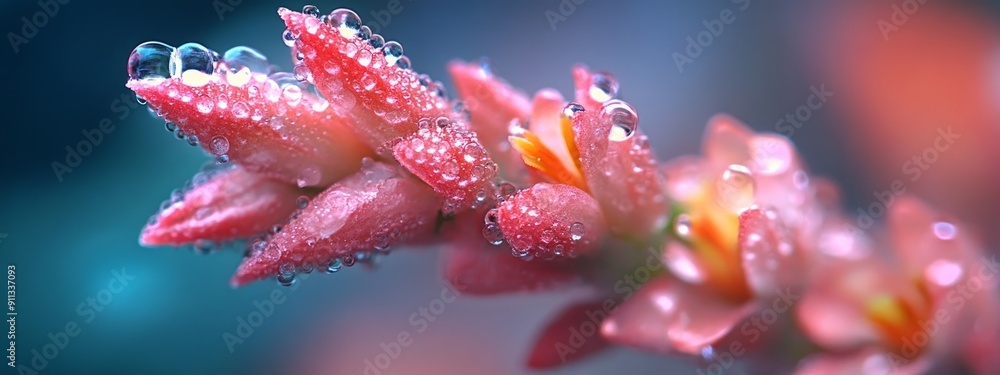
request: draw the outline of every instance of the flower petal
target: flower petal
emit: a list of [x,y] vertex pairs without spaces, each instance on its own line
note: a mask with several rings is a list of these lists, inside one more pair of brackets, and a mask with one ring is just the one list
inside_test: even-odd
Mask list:
[[434,192],[420,181],[410,177],[400,175],[394,167],[381,163],[374,163],[355,174],[335,184],[314,198],[305,209],[282,230],[272,237],[263,250],[252,254],[240,266],[232,281],[235,286],[277,274],[281,265],[286,263],[300,268],[304,265],[322,266],[338,259],[346,259],[356,253],[387,247],[391,244],[405,242],[433,232],[441,201]]
[[731,164],[744,164],[750,159],[751,153],[748,146],[750,139],[753,135],[753,131],[746,125],[739,120],[727,114],[718,114],[709,119],[703,141],[702,149],[705,158],[715,165],[727,166]]
[[602,325],[602,334],[611,341],[625,345],[663,353],[678,352],[689,354],[699,354],[703,347],[714,343],[728,333],[735,325],[752,311],[752,305],[735,305],[710,294],[706,294],[704,290],[678,280],[670,276],[665,276],[653,280],[643,286],[634,296],[619,307]]
[[[332,117],[332,112],[320,99],[308,93],[300,93],[295,86],[294,94],[284,95],[276,82],[258,74],[239,85],[230,83],[219,75],[202,75],[206,81],[201,85],[189,85],[187,76],[162,80],[132,80],[126,85],[142,97],[168,121],[173,122],[189,136],[196,136],[205,150],[216,155],[227,154],[230,160],[251,171],[282,179],[300,186],[326,186],[358,170],[362,158],[371,154],[371,150],[361,143],[351,130]],[[200,72],[192,70],[187,72],[197,76]]]
[[153,221],[144,228],[140,237],[140,243],[145,246],[168,245],[179,246],[199,240],[224,241],[255,236],[267,232],[273,225],[284,222],[296,208],[296,199],[303,195],[312,195],[307,191],[237,167],[210,176],[208,181],[197,186],[185,193],[182,199],[160,212]]
[[921,357],[910,360],[895,354],[887,353],[875,348],[871,348],[846,354],[818,354],[801,361],[799,365],[794,371],[793,375],[918,375],[924,373],[931,367],[928,359]]
[[524,120],[528,118],[531,108],[528,98],[525,94],[511,87],[489,71],[481,64],[454,61],[447,65],[454,81],[458,95],[468,110],[471,118],[470,128],[476,132],[482,143],[492,156],[502,167],[500,169],[504,179],[515,181],[522,181],[526,173],[520,154],[510,147],[507,138],[510,133],[509,126],[512,120]]
[[[598,111],[606,101],[617,98],[618,85],[617,80],[608,73],[599,73],[591,72],[586,66],[578,65],[573,67],[572,73],[574,84],[575,102],[584,106],[587,110]],[[601,79],[604,82],[596,82]]]
[[607,224],[596,201],[585,192],[569,185],[539,183],[519,192],[499,205],[497,213],[499,226],[506,240],[518,255],[533,255],[545,258],[556,256],[566,256],[571,257],[590,254],[598,250],[607,234]]
[[467,211],[442,224],[440,231],[445,239],[446,248],[442,255],[444,279],[463,292],[473,295],[483,295],[548,290],[571,284],[580,279],[579,264],[568,260],[555,259],[550,261],[527,262],[512,256],[510,246],[505,243],[494,245],[484,239],[485,229],[483,218],[486,214],[488,205],[477,210]]
[[601,301],[578,303],[567,307],[548,323],[539,335],[535,342],[528,360],[528,367],[534,369],[542,369],[555,367],[579,360],[595,354],[608,347],[609,343],[599,333],[600,324],[615,307],[613,300],[607,299],[609,305]]
[[771,210],[763,210],[754,208],[743,212],[740,216],[739,242],[743,261],[743,268],[749,284],[758,296],[774,295],[777,291],[788,287],[797,288],[807,271],[799,249],[793,244],[791,235],[775,211]]
[[578,148],[582,170],[590,192],[599,203],[612,231],[618,234],[644,239],[663,229],[667,223],[667,207],[662,178],[647,138],[637,130],[624,140],[610,140],[612,119],[592,111],[578,112],[572,119],[576,144]]
[[444,210],[448,214],[468,209],[479,204],[492,195],[494,187],[491,181],[497,171],[497,165],[491,160],[487,151],[479,142],[475,134],[454,124],[443,127],[423,121],[420,130],[393,146],[393,153],[397,160],[412,173],[431,186],[435,191],[446,199]]
[[418,76],[414,71],[396,66],[396,57],[387,58],[384,53],[356,35],[346,34],[332,27],[315,17],[281,8],[278,13],[296,39],[295,44],[304,57],[303,64],[310,71],[311,81],[329,102],[334,112],[354,129],[368,146],[375,149],[396,138],[406,136],[417,131],[417,121],[422,118],[433,119],[448,117],[458,118],[445,98],[438,95],[436,87],[422,85]]

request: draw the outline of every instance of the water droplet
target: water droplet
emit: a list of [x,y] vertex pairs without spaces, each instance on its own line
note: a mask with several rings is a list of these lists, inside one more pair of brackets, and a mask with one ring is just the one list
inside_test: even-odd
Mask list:
[[575,222],[570,225],[570,231],[571,239],[575,241],[582,239],[586,232],[585,225],[579,222]]
[[605,103],[602,109],[602,116],[605,121],[611,123],[611,129],[609,133],[609,139],[613,141],[624,141],[630,138],[638,129],[638,116],[634,108],[630,105],[620,100],[614,99]]
[[682,214],[677,217],[674,226],[674,231],[677,236],[683,239],[688,239],[692,234],[693,229],[692,224],[690,217],[686,214]]
[[736,213],[740,213],[751,207],[754,203],[755,183],[753,178],[749,169],[742,165],[732,164],[716,179],[716,196],[720,205]]
[[303,209],[307,208],[309,203],[309,198],[306,196],[301,196],[296,199],[296,205],[300,210]]
[[963,268],[958,264],[949,260],[939,259],[931,263],[925,270],[925,277],[936,284],[945,287],[954,285],[962,276],[964,272]]
[[500,196],[504,198],[508,198],[514,195],[517,191],[517,187],[509,182],[503,182],[499,184],[499,192]]
[[619,89],[619,83],[615,77],[607,73],[595,73],[591,78],[591,85],[589,90],[589,94],[592,99],[600,103],[606,102],[613,99],[617,98]]
[[355,260],[354,256],[350,255],[348,255],[343,257],[341,261],[344,266],[351,267],[355,264]]
[[485,222],[485,224],[497,223],[499,219],[499,213],[498,209],[494,208],[495,209],[490,209],[487,213],[484,218]]
[[295,78],[298,82],[312,82],[312,74],[308,67],[303,64],[299,64],[301,65],[296,65],[293,69],[293,74]]
[[249,107],[246,103],[242,102],[237,102],[233,104],[232,111],[233,115],[238,118],[245,118],[249,116],[249,111],[250,111]]
[[484,226],[483,231],[483,235],[491,244],[496,245],[500,245],[503,241],[503,234],[499,226],[500,225],[490,223]]
[[228,163],[230,159],[229,156],[224,154],[225,155],[218,155],[216,158],[216,163],[220,164],[224,164]]
[[288,287],[294,285],[297,281],[294,273],[286,275],[280,273],[276,278],[277,283],[282,286]]
[[331,12],[327,20],[328,24],[333,28],[338,30],[341,35],[347,38],[351,38],[357,35],[362,26],[361,18],[354,12],[349,9],[341,8]]
[[286,29],[283,33],[282,35],[282,39],[285,45],[289,47],[294,47],[296,38],[295,37],[291,31],[291,30]]
[[207,114],[211,112],[214,107],[214,103],[211,99],[207,98],[202,98],[197,101],[196,105],[197,109],[200,113]]
[[302,13],[311,16],[318,18],[320,17],[320,11],[317,6],[309,5],[305,5],[302,10]]
[[229,151],[230,145],[228,139],[222,136],[216,136],[212,138],[210,145],[211,152],[216,155],[221,155],[225,154]]
[[368,40],[372,37],[372,33],[371,29],[367,26],[362,26],[359,30],[357,36],[359,39],[364,40]]
[[388,65],[392,65],[396,63],[400,58],[403,54],[403,49],[401,45],[397,42],[393,41],[389,41],[383,46],[381,50],[385,56]]
[[303,169],[297,179],[297,185],[300,187],[313,186],[319,183],[321,178],[319,170],[311,167],[308,167]]
[[282,96],[286,101],[290,105],[297,105],[301,99],[302,95],[301,88],[296,85],[287,85],[282,88]]
[[166,130],[170,132],[172,132],[176,130],[177,128],[176,124],[172,122],[166,122],[165,125]]
[[951,223],[941,221],[943,222],[936,222],[932,225],[932,229],[935,236],[942,240],[949,240],[954,239],[957,233],[956,227]]
[[194,70],[202,72],[206,74],[212,74],[214,70],[216,61],[215,57],[215,53],[202,45],[197,43],[186,43],[174,50],[171,55],[169,68],[171,77],[181,77],[181,74],[190,70]]
[[409,58],[405,56],[401,56],[396,62],[396,66],[402,69],[407,70],[411,69],[411,63]]
[[268,61],[265,55],[252,48],[244,46],[238,46],[230,49],[225,52],[222,59],[230,71],[234,73],[239,71],[244,68],[250,69],[249,71],[258,73],[269,74],[271,70],[271,66]]
[[585,111],[585,108],[581,105],[575,102],[571,102],[564,107],[562,113],[563,116],[569,119],[573,118],[579,114]]
[[130,79],[163,78],[167,78],[171,76],[170,63],[171,59],[171,55],[174,51],[173,47],[163,43],[157,42],[145,42],[134,48],[129,57],[128,62],[128,74]]
[[330,262],[326,269],[327,273],[335,273],[339,271],[343,266],[343,264],[339,258],[336,258]]
[[371,63],[373,55],[366,49],[364,49],[358,52],[357,62],[363,66],[367,66]]
[[187,138],[187,143],[191,146],[198,146],[199,144],[199,140],[197,136],[193,135],[188,137]]
[[369,43],[372,47],[376,49],[380,49],[384,46],[385,42],[383,37],[381,35],[377,34],[373,34],[370,39]]

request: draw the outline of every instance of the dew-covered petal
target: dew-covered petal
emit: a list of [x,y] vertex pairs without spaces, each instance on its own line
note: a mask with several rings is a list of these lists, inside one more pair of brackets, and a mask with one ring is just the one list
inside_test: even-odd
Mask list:
[[580,112],[572,118],[574,132],[582,169],[591,194],[597,199],[612,231],[617,234],[644,239],[667,226],[667,202],[657,164],[647,138],[635,128],[625,137],[615,138],[611,128],[615,126],[613,119],[592,111]]
[[958,285],[963,284],[979,270],[977,246],[973,244],[965,228],[961,226],[954,220],[936,212],[912,196],[894,196],[887,192],[888,199],[896,200],[888,203],[888,222],[893,248],[903,267],[916,279],[923,279],[934,292],[943,296]]
[[417,74],[412,70],[399,67],[393,50],[389,59],[383,51],[391,45],[387,43],[381,48],[376,48],[367,40],[363,40],[346,28],[334,28],[315,17],[281,8],[278,12],[294,39],[294,45],[303,56],[303,65],[310,73],[311,81],[329,102],[335,114],[349,124],[373,150],[398,137],[404,137],[416,131],[418,119],[425,118],[451,117],[455,113],[446,99],[438,95],[437,88],[422,85]]
[[750,159],[749,141],[754,133],[749,127],[739,120],[727,114],[717,114],[709,119],[703,140],[702,147],[703,155],[712,164],[725,166],[731,164],[743,164]]
[[446,251],[442,254],[444,279],[464,292],[473,295],[488,295],[548,290],[568,285],[580,279],[576,264],[567,260],[537,261],[526,262],[512,256],[510,246],[505,243],[494,245],[484,238],[484,213],[480,210],[463,213],[441,228],[446,239]]
[[816,354],[801,361],[792,374],[797,375],[915,375],[924,374],[931,365],[930,360],[924,357],[912,358],[906,358],[896,354],[883,351],[878,348],[872,347],[848,353],[826,353]]
[[249,237],[265,233],[274,225],[284,222],[295,209],[297,198],[311,193],[293,186],[241,168],[235,168],[214,173],[204,182],[183,193],[183,198],[164,209],[144,228],[140,237],[140,243],[145,246],[170,245],[177,246],[192,243],[197,240],[224,241]]
[[441,200],[431,189],[417,179],[399,174],[396,168],[382,163],[375,163],[363,168],[357,173],[333,185],[311,200],[306,208],[281,231],[274,235],[262,251],[254,253],[241,264],[232,280],[233,285],[240,285],[277,274],[281,265],[286,263],[296,267],[301,267],[306,264],[317,266],[328,264],[336,259],[351,256],[357,252],[368,251],[414,240],[433,233]]
[[458,96],[468,111],[471,119],[470,128],[476,132],[479,138],[492,157],[500,164],[502,177],[507,180],[518,181],[524,177],[525,171],[520,154],[508,144],[509,126],[512,120],[522,121],[528,118],[531,108],[528,97],[523,93],[511,87],[481,64],[454,61],[447,65],[454,81]]
[[[356,171],[363,157],[371,154],[371,150],[358,140],[353,132],[332,116],[332,111],[318,98],[293,86],[283,92],[277,83],[261,75],[248,75],[241,85],[233,84],[219,75],[205,75],[193,70],[185,73],[185,77],[160,80],[132,80],[126,85],[161,112],[166,120],[175,123],[188,137],[195,136],[206,151],[216,155],[228,155],[229,160],[251,171],[281,179],[300,186],[326,186]],[[202,85],[190,85],[190,74],[205,80]]]
[[611,341],[620,344],[662,353],[678,352],[688,354],[699,354],[704,347],[714,343],[732,330],[734,326],[753,310],[752,305],[739,305],[731,303],[699,288],[668,276],[664,276],[653,280],[646,284],[629,300],[623,303],[602,325],[602,334]]
[[437,193],[445,198],[444,212],[453,213],[468,209],[481,203],[485,197],[493,195],[493,185],[491,181],[496,174],[497,166],[472,132],[452,124],[443,127],[431,123],[405,138],[393,147],[393,153],[396,159],[412,173],[432,187]]
[[789,287],[796,290],[808,272],[801,250],[795,246],[791,234],[775,211],[754,208],[743,212],[739,217],[740,223],[739,240],[744,270],[748,283],[758,296],[769,296]]
[[549,321],[536,339],[529,356],[527,364],[530,369],[543,369],[556,367],[580,360],[593,355],[608,347],[610,343],[599,334],[600,326],[609,313],[615,309],[615,301],[611,298],[602,301],[584,302],[571,305],[562,310],[559,314]]
[[533,255],[545,258],[556,256],[565,256],[572,257],[589,254],[597,251],[608,233],[607,224],[596,201],[584,191],[568,185],[540,183],[519,192],[498,206],[498,223],[506,241],[518,255]]
[[575,97],[575,101],[583,106],[588,110],[595,111],[600,110],[603,104],[609,100],[617,99],[619,91],[619,85],[616,78],[609,73],[601,72],[592,72],[584,66],[580,65],[573,67],[573,74]]

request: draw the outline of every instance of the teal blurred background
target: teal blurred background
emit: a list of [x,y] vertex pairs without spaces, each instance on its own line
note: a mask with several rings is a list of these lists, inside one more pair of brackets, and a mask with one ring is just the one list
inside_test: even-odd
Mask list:
[[[210,160],[202,151],[174,138],[124,88],[128,52],[141,41],[158,40],[175,46],[193,40],[221,52],[238,44],[257,48],[286,70],[290,69],[289,52],[279,39],[283,28],[274,11],[279,5],[299,10],[305,3],[241,2],[220,17],[212,1],[69,1],[25,44],[2,46],[3,135],[0,139],[0,234],[0,262],[17,265],[17,361],[30,367],[33,356],[74,321],[80,329],[40,373],[59,374],[362,374],[368,361],[400,332],[414,330],[407,318],[439,296],[443,287],[434,250],[396,251],[371,273],[356,267],[334,275],[314,274],[292,290],[268,281],[233,290],[227,283],[242,255],[236,249],[200,256],[189,248],[140,248],[137,233],[165,199]],[[763,129],[804,101],[815,81],[800,50],[798,27],[822,16],[812,2],[754,3],[681,74],[670,55],[686,47],[685,38],[704,30],[702,21],[717,17],[719,10],[739,5],[729,1],[645,2],[586,0],[552,27],[545,11],[559,11],[560,0],[483,2],[402,0],[403,10],[380,29],[387,40],[400,40],[415,69],[451,84],[443,69],[449,60],[489,57],[497,73],[527,92],[553,86],[570,95],[570,67],[577,62],[618,75],[624,98],[636,107],[661,159],[697,151],[705,121],[715,112],[729,112]],[[561,306],[588,293],[583,289],[533,295],[480,298],[462,296],[404,350],[384,374],[455,373],[500,374],[526,373],[523,366],[536,331]],[[794,139],[815,173],[833,177],[846,188],[849,202],[866,202],[867,187],[838,156],[850,150],[830,111],[819,111]],[[694,373],[693,364],[616,347],[605,354],[550,373]],[[222,335],[231,332],[277,289],[286,297],[244,342],[229,349]],[[71,172],[57,175],[51,163],[65,162],[67,146],[76,146],[105,117],[115,126]],[[5,1],[0,6],[2,31],[16,33],[41,8],[37,1]],[[338,7],[352,7],[367,23],[388,1],[314,2],[324,13]],[[105,290],[121,271],[134,278],[116,294]],[[102,298],[109,303],[99,311],[87,305],[88,298]]]

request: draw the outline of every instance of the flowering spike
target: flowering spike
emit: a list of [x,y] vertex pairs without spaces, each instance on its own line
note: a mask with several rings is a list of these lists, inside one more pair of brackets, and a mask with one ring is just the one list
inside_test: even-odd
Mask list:
[[531,111],[531,105],[526,95],[510,86],[497,77],[481,64],[460,62],[449,63],[448,68],[454,81],[458,95],[468,110],[471,118],[470,128],[475,131],[490,154],[502,167],[502,178],[509,180],[522,180],[525,171],[521,161],[521,156],[514,150],[510,148],[507,142],[511,121],[527,119]]
[[304,58],[302,62],[311,74],[312,81],[330,104],[335,113],[351,126],[370,147],[375,149],[392,140],[416,132],[418,119],[425,118],[451,117],[454,113],[445,98],[439,96],[436,89],[422,85],[416,73],[396,65],[396,55],[387,47],[399,45],[387,43],[380,49],[374,47],[367,41],[360,39],[356,34],[333,28],[316,17],[284,9],[279,14],[295,39],[295,46]]
[[[248,75],[237,85],[218,75],[205,75],[193,70],[186,72],[185,77],[159,80],[130,80],[127,85],[153,107],[162,112],[165,119],[176,124],[189,137],[196,136],[206,151],[218,155],[228,155],[229,160],[251,171],[282,179],[298,186],[326,186],[357,170],[363,157],[371,154],[371,150],[358,142],[353,132],[332,117],[332,112],[323,100],[301,90],[296,86],[281,88],[278,83],[260,74]],[[206,81],[192,86],[190,76],[196,76]]]
[[441,201],[427,186],[414,178],[401,175],[391,166],[381,163],[376,163],[331,186],[313,199],[306,208],[281,231],[274,236],[263,250],[252,254],[240,266],[232,280],[232,285],[241,285],[263,278],[277,274],[282,264],[298,267],[323,265],[342,257],[348,257],[358,252],[370,251],[418,238],[432,233]]
[[[586,332],[587,330],[596,331],[609,310],[615,307],[607,306],[601,301],[578,303],[567,307],[548,323],[539,335],[532,349],[527,363],[529,368],[538,369],[552,368],[580,360],[593,355],[608,347],[609,343],[600,335],[584,336],[582,344],[575,336],[581,331]],[[568,345],[572,345],[572,349],[568,349]]]
[[296,198],[309,193],[292,186],[240,168],[215,173],[208,181],[186,192],[181,200],[169,206],[157,215],[155,219],[143,229],[139,242],[145,246],[170,245],[177,246],[191,243],[197,240],[223,241],[249,237],[264,233],[274,225],[284,222],[295,209]]
[[557,256],[567,256],[572,257],[589,254],[598,250],[607,234],[607,224],[596,201],[587,193],[569,185],[540,183],[519,192],[514,196],[501,204],[498,210],[498,223],[507,241],[516,253],[526,255],[532,254],[546,258]]

